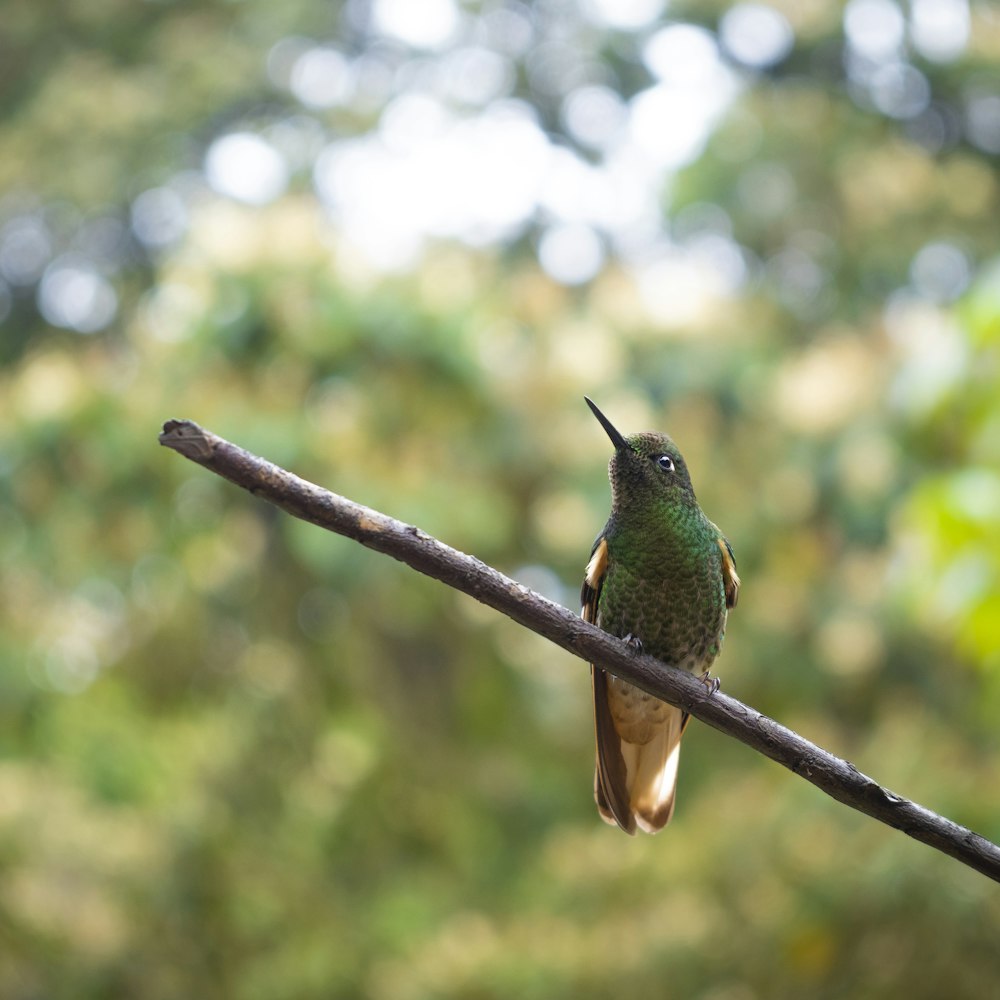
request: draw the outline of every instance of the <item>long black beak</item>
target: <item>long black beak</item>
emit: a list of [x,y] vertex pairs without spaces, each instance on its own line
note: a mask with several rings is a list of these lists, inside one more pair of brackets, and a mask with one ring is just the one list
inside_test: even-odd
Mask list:
[[623,436],[611,423],[590,398],[585,396],[586,402],[610,438],[616,450],[628,449],[630,447]]

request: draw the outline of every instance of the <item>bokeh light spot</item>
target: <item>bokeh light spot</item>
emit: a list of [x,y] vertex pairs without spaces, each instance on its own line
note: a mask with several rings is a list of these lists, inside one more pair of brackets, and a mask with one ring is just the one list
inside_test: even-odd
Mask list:
[[60,693],[72,695],[81,693],[93,682],[99,671],[99,663],[93,643],[82,637],[64,636],[54,642],[45,655],[45,678],[50,686]]
[[131,206],[131,225],[136,237],[146,246],[158,249],[172,245],[181,239],[187,229],[188,217],[187,209],[183,199],[178,192],[169,187],[158,187],[147,190],[136,197]]
[[462,104],[478,108],[507,95],[513,85],[515,70],[507,58],[487,48],[481,47],[466,47],[449,54],[442,62],[441,71],[444,92],[452,99]]
[[710,84],[716,76],[719,68],[718,47],[714,38],[707,30],[690,24],[675,24],[657,31],[643,47],[643,60],[649,70],[656,78],[665,83],[695,85]]
[[582,145],[597,149],[605,148],[613,143],[620,135],[626,120],[626,110],[620,96],[609,88],[597,85],[578,88],[569,94],[562,107],[562,119],[567,130],[574,139]]
[[925,59],[943,63],[952,62],[963,54],[968,44],[970,29],[970,12],[967,0],[910,0],[910,37],[915,48]]
[[599,237],[591,227],[580,224],[566,224],[548,228],[543,234],[539,242],[539,260],[543,269],[558,282],[568,285],[582,284],[596,276],[604,262],[604,247]]
[[625,31],[640,29],[649,25],[659,17],[666,6],[666,0],[585,0],[583,7],[585,14],[595,23]]
[[899,51],[904,39],[905,21],[899,6],[892,0],[850,0],[845,9],[843,18],[844,30],[850,45],[857,53],[876,60],[893,56]]
[[345,56],[337,50],[326,47],[313,47],[302,53],[294,62],[289,77],[289,87],[294,96],[307,107],[319,109],[332,107],[346,102],[352,96],[354,80],[351,68]]
[[869,82],[870,97],[876,108],[883,113],[893,118],[904,119],[914,118],[926,110],[930,103],[931,92],[930,85],[924,74],[909,64],[898,62],[893,62],[878,68],[872,75]]
[[396,154],[407,154],[419,149],[442,137],[454,120],[439,101],[427,95],[415,93],[402,95],[389,103],[381,116],[378,129],[380,138],[389,152]]
[[967,95],[965,113],[966,132],[970,141],[982,151],[993,154],[1000,154],[1000,94],[989,92],[981,93],[974,92]]
[[953,244],[942,242],[926,244],[915,256],[910,267],[910,277],[915,289],[922,297],[935,302],[949,302],[957,298],[965,291],[971,279],[971,269],[969,260],[965,253]]
[[288,181],[288,170],[285,161],[275,148],[260,136],[250,132],[240,132],[225,135],[215,140],[208,149],[205,162],[205,174],[210,185],[221,194],[252,205],[262,205],[272,201],[284,192]]
[[5,225],[0,233],[0,274],[12,285],[30,285],[39,279],[52,254],[52,241],[47,227],[40,217],[33,215],[25,215],[13,219]]
[[110,283],[83,258],[68,255],[56,259],[46,270],[39,287],[37,296],[39,309],[45,320],[53,325],[86,334],[93,333],[107,326],[115,317],[118,307],[118,296]]
[[632,141],[662,168],[677,169],[689,163],[701,153],[708,138],[718,108],[717,95],[710,91],[702,91],[700,97],[688,89],[659,85],[641,92],[631,102],[630,130]]
[[458,11],[452,0],[423,0],[419,4],[409,0],[375,0],[373,11],[373,24],[377,31],[417,49],[439,49],[448,44],[457,33],[460,21]]
[[791,25],[783,14],[771,7],[756,3],[742,3],[733,7],[724,14],[720,23],[720,40],[725,51],[736,61],[753,68],[764,68],[775,65],[786,57],[794,45],[795,37]]

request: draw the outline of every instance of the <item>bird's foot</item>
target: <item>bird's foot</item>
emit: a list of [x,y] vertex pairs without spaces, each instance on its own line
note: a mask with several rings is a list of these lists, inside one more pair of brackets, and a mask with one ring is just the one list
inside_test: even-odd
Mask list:
[[701,682],[705,685],[708,697],[713,696],[721,688],[721,681],[719,677],[714,677],[707,672],[700,677]]
[[623,638],[624,643],[637,652],[642,652],[643,648],[642,641],[630,632]]

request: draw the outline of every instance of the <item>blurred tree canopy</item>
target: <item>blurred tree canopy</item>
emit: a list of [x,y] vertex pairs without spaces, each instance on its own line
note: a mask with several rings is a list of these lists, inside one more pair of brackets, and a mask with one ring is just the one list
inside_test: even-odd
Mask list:
[[606,439],[581,402],[585,391],[624,429],[664,428],[685,450],[703,506],[734,542],[745,586],[718,666],[726,689],[839,753],[899,792],[1000,841],[1000,256],[1000,13],[975,0],[738,3],[630,0],[153,3],[8,2],[0,84],[0,987],[3,997],[459,998],[989,996],[1000,974],[1000,904],[986,879],[831,802],[762,759],[699,726],[686,737],[678,816],[661,837],[628,839],[598,822],[591,798],[592,729],[586,666],[488,611],[365,550],[276,513],[155,446],[163,419],[187,416],[330,488],[414,523],[570,606],[608,504]]

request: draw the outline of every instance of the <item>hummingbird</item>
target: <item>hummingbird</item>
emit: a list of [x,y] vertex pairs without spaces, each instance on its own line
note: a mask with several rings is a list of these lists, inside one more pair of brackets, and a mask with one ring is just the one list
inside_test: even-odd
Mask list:
[[[664,433],[646,432],[624,437],[589,398],[584,398],[615,447],[608,469],[613,498],[610,517],[594,543],[582,587],[582,618],[666,663],[705,678],[722,645],[729,610],[736,605],[740,585],[732,546],[717,526],[700,510],[686,464],[674,441]],[[673,816],[680,743],[689,718],[688,714],[591,664],[596,738],[595,798],[602,819],[632,835],[637,828],[652,834],[663,828]]]

